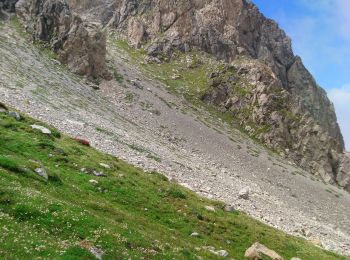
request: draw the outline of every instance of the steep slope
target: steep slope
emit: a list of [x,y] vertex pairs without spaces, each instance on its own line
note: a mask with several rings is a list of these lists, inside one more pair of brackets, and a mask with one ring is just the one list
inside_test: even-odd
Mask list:
[[[259,241],[278,251],[287,259],[297,256],[303,259],[346,259],[346,258],[323,250],[302,239],[289,236],[256,221],[238,211],[226,212],[224,204],[201,198],[183,187],[169,181],[163,176],[155,172],[145,172],[111,156],[100,153],[93,149],[80,144],[73,139],[61,135],[54,129],[49,127],[52,134],[48,135],[32,128],[33,124],[48,127],[41,122],[22,116],[19,121],[2,111],[0,115],[0,179],[2,184],[0,188],[0,224],[2,231],[0,257],[5,259],[12,258],[31,259],[35,258],[48,259],[125,259],[136,258],[171,259],[176,258],[195,259],[202,257],[209,259],[221,259],[217,252],[226,252],[228,256],[242,259],[246,249],[255,242]],[[37,173],[39,168],[48,175],[47,181]]]
[[[205,1],[140,1],[130,0],[112,2],[108,1],[96,3],[100,11],[94,13],[96,19],[109,24],[128,40],[131,45],[138,48],[143,47],[149,55],[166,61],[173,56],[176,50],[188,52],[198,49],[212,54],[216,57],[227,62],[232,62],[243,59],[259,66],[256,62],[251,61],[256,59],[266,66],[266,70],[271,70],[265,79],[271,78],[264,85],[278,85],[279,92],[285,90],[288,95],[280,96],[278,102],[289,104],[283,108],[279,108],[271,97],[276,96],[274,92],[263,93],[269,100],[270,107],[266,110],[258,104],[252,103],[235,111],[235,115],[245,113],[247,108],[252,111],[256,110],[265,111],[264,120],[253,115],[245,123],[256,132],[260,132],[260,136],[255,136],[266,144],[282,153],[304,168],[323,178],[327,182],[340,184],[348,189],[350,185],[339,171],[340,164],[344,160],[344,143],[337,121],[333,106],[327,97],[325,91],[318,86],[312,76],[303,65],[301,59],[293,54],[290,40],[275,22],[264,17],[259,11],[256,6],[243,0]],[[301,118],[298,122],[293,122],[280,112],[278,116],[277,132],[274,126],[278,109],[285,109],[291,113],[291,117],[295,119]],[[90,5],[84,5],[79,1],[71,1],[73,6],[83,12],[89,12]],[[230,99],[234,99],[236,95],[226,95],[225,99],[215,103],[225,104]],[[261,70],[254,76],[256,80],[250,84],[258,84],[261,77]],[[113,15],[109,12],[103,13],[103,6],[108,6],[109,10],[115,8]],[[209,95],[214,93],[210,90],[205,97],[211,104]],[[111,17],[108,22],[106,15]],[[266,131],[261,134],[261,128]],[[250,86],[243,86],[248,90]],[[295,147],[291,144],[296,143]]]
[[[186,66],[197,60],[193,54],[184,55],[178,60],[174,60],[161,66],[143,63],[146,57],[143,52],[128,47],[126,43],[110,35],[107,46],[110,67],[114,70],[114,80],[101,82],[99,90],[86,83],[85,79],[71,73],[65,66],[59,65],[45,49],[31,44],[29,35],[23,34],[15,20],[0,24],[0,101],[10,105],[58,128],[69,135],[87,138],[93,146],[104,152],[114,155],[142,168],[163,173],[173,181],[190,188],[203,196],[221,200],[272,226],[291,234],[313,240],[327,249],[336,251],[346,255],[350,255],[350,218],[350,194],[338,188],[325,183],[269,151],[243,134],[232,126],[232,117],[227,113],[221,113],[200,103],[193,104],[173,94],[173,91],[182,90],[184,95],[194,97],[193,92],[197,93],[197,84],[206,80],[205,73],[208,67],[220,65],[207,56],[207,63],[191,69]],[[177,67],[187,71],[181,79],[173,80]],[[239,193],[244,187],[250,190],[248,199],[240,198]]]

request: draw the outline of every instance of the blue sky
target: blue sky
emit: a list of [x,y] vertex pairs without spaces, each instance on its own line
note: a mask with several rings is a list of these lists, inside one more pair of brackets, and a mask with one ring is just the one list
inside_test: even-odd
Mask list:
[[338,118],[346,144],[348,150],[350,150],[350,0],[252,0],[266,16],[277,21],[282,29],[284,29],[291,38],[293,43],[293,49],[296,54],[302,57],[305,65],[314,76],[319,85],[326,89],[330,98],[333,102],[335,106]]

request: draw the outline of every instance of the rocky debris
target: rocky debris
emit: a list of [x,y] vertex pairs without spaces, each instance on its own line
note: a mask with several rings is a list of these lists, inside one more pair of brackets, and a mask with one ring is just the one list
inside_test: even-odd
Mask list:
[[37,168],[34,170],[36,173],[47,181],[48,181],[48,175],[44,167],[39,167],[41,168]]
[[77,137],[76,136],[75,141],[76,141],[81,144],[85,146],[89,146],[88,147],[90,146],[90,142],[86,139],[81,138]]
[[107,79],[111,79],[111,74],[107,71],[105,62],[106,50],[106,38],[98,24],[91,23],[83,21],[77,14],[73,14],[70,9],[68,3],[64,0],[19,0],[16,4],[16,12],[20,20],[28,32],[32,34],[34,40],[39,41],[46,42],[58,56],[59,61],[65,63],[74,73],[90,77],[103,77]]
[[239,191],[238,197],[245,200],[249,200],[250,189],[247,187],[244,188]]
[[283,260],[283,258],[274,251],[269,249],[265,246],[257,242],[247,249],[244,256],[249,259],[254,260],[264,259],[267,257],[273,260]]
[[22,118],[20,114],[18,112],[14,111],[9,111],[8,115],[11,117],[15,118],[17,121],[20,121]]
[[34,125],[36,124],[32,125],[31,124],[32,129],[35,129],[40,131],[44,134],[50,135],[52,134],[51,130],[48,129],[48,128],[38,125]]

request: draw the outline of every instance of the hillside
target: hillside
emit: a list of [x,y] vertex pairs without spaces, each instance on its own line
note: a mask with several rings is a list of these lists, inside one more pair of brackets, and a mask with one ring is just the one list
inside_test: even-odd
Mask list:
[[[344,146],[332,104],[299,59],[291,52],[290,41],[277,24],[263,16],[254,5],[241,0],[221,1],[105,0],[92,1],[68,0],[0,0],[0,102],[26,114],[25,120],[17,121],[2,114],[0,139],[3,137],[0,156],[4,163],[0,170],[10,185],[4,185],[5,212],[11,217],[14,227],[30,229],[44,240],[44,233],[51,232],[48,241],[55,250],[44,249],[43,257],[66,258],[89,256],[84,247],[98,254],[100,248],[107,259],[117,256],[118,252],[124,251],[134,258],[195,258],[195,254],[204,258],[213,258],[218,250],[226,250],[230,257],[241,259],[245,250],[258,240],[288,259],[294,255],[304,259],[324,259],[343,258],[310,246],[309,240],[324,249],[350,256],[350,159],[344,152]],[[7,242],[4,254],[18,250],[24,254],[21,258],[34,258],[35,251],[23,252],[31,241],[24,239],[23,244]],[[61,137],[51,126],[53,138],[30,129],[34,122],[38,125],[49,124],[63,133]],[[43,167],[48,170],[48,184],[33,172]],[[72,235],[65,229],[52,231],[52,227],[62,226],[77,224]],[[87,139],[93,148],[84,147],[68,136]],[[78,215],[77,209],[85,209],[86,222],[73,222]],[[59,206],[51,211],[40,212],[41,204],[48,208],[50,201]],[[28,220],[18,212],[17,203],[23,208],[33,219]],[[31,226],[42,219],[43,233]],[[31,204],[25,194],[35,195],[35,203]],[[225,205],[230,205],[233,212],[225,212]],[[25,188],[11,188],[15,183]],[[62,239],[55,243],[56,233]],[[235,9],[231,16],[225,11]],[[106,229],[106,236],[99,234]],[[98,234],[90,234],[94,229]]]
[[43,134],[40,130],[32,129],[32,125],[48,127],[43,123],[22,115],[17,120],[6,113],[0,111],[0,178],[1,182],[0,195],[0,223],[2,231],[0,257],[7,259],[32,259],[36,258],[57,259],[95,259],[94,255],[108,259],[137,259],[143,257],[147,259],[196,259],[200,257],[214,259],[220,257],[209,251],[227,250],[230,257],[242,259],[245,251],[254,242],[259,241],[276,250],[287,259],[296,256],[306,259],[347,259],[317,248],[305,240],[292,237],[258,222],[238,211],[227,212],[223,203],[204,199],[155,172],[145,172],[109,155],[103,154],[66,136],[61,136],[58,131],[50,127],[51,134]]

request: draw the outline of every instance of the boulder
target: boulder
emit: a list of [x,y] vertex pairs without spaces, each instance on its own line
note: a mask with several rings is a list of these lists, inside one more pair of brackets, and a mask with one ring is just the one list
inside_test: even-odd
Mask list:
[[254,260],[259,260],[269,258],[273,260],[283,260],[283,258],[274,251],[261,244],[257,242],[247,249],[244,256],[249,259]]

